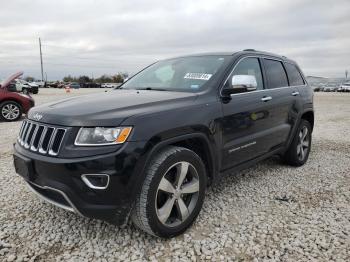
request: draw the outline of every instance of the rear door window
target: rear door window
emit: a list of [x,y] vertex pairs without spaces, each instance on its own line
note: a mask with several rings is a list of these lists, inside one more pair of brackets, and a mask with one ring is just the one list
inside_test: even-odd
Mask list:
[[264,59],[264,64],[266,73],[266,77],[268,82],[268,87],[269,89],[282,87],[286,87],[288,86],[288,82],[286,73],[282,64],[280,61],[268,59]]
[[290,85],[293,86],[295,86],[304,85],[305,83],[299,71],[295,65],[289,63],[285,63],[285,67],[288,75]]

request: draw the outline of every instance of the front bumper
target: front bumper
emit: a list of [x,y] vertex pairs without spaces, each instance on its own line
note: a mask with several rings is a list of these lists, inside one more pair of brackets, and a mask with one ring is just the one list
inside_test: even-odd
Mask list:
[[[146,143],[142,142],[129,142],[117,151],[112,153],[90,157],[65,159],[40,155],[29,151],[16,144],[14,148],[16,157],[30,159],[33,174],[25,179],[30,189],[46,201],[57,206],[90,218],[101,219],[116,224],[120,225],[125,223],[131,210],[137,193],[141,187],[143,179],[142,175],[147,156],[144,149]],[[109,175],[109,183],[107,189],[92,189],[82,181],[83,174],[105,174]]]

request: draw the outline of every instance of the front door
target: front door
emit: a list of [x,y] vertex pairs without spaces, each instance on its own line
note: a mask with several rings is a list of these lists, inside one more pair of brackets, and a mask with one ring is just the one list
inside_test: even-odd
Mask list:
[[264,87],[264,82],[262,74],[262,67],[259,58],[255,57],[245,57],[238,62],[224,85],[231,85],[231,80],[234,75],[254,75],[257,81],[257,89],[256,91],[233,94],[230,101],[222,104],[224,117],[222,123],[222,137],[223,141],[222,164],[221,162],[222,169],[226,169],[248,160],[256,157],[262,154],[266,151],[266,144],[262,140],[266,135],[266,130],[269,125],[269,117],[271,113],[266,105],[268,101],[264,102],[260,99],[265,96]]

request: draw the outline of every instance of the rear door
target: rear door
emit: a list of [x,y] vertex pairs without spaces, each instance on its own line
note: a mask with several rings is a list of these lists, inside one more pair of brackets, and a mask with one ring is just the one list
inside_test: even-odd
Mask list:
[[298,114],[298,110],[297,101],[299,97],[298,89],[294,86],[290,86],[289,83],[287,73],[283,61],[277,59],[267,58],[262,58],[267,84],[268,91],[266,93],[270,99],[267,104],[267,107],[270,113],[269,118],[269,135],[266,139],[268,146],[267,151],[270,151],[280,146],[284,145],[288,138],[290,133],[296,122]]

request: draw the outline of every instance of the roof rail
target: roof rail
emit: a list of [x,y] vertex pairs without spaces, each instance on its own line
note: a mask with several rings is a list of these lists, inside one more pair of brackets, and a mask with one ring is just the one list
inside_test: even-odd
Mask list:
[[245,49],[242,51],[257,51],[254,49]]

